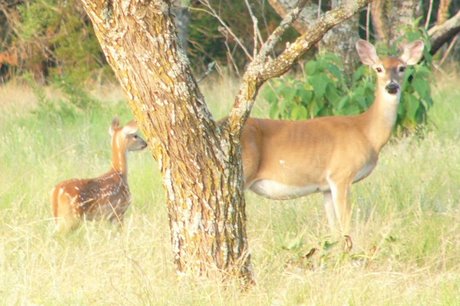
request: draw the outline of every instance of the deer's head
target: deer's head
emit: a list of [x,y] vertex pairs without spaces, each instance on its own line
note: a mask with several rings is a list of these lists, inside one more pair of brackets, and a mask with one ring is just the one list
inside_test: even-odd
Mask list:
[[136,122],[133,120],[124,126],[125,127],[120,126],[120,122],[118,118],[114,118],[110,127],[109,132],[112,137],[112,148],[116,148],[121,152],[142,150],[147,147],[147,143],[138,134],[138,128]]
[[420,60],[422,58],[424,45],[423,41],[419,40],[403,45],[402,50],[402,54],[398,57],[387,57],[380,59],[377,54],[374,46],[365,40],[358,40],[356,44],[356,48],[362,63],[371,67],[376,72],[377,78],[377,86],[384,88],[387,93],[391,95],[399,95],[401,89],[400,85],[403,79],[405,71],[407,66],[417,64]]

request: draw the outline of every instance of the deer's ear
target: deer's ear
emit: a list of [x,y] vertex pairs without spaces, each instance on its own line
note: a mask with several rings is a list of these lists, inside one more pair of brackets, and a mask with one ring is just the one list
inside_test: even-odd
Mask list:
[[422,40],[417,40],[413,42],[408,44],[406,44],[403,48],[403,52],[401,56],[400,55],[400,59],[408,65],[414,65],[418,63],[421,59],[423,55],[424,43]]
[[356,49],[360,58],[362,63],[371,66],[380,63],[380,59],[377,55],[375,47],[371,44],[365,40],[359,39],[356,43]]
[[109,128],[109,133],[112,137],[116,129],[118,129],[120,126],[120,122],[118,117],[114,117],[112,121],[112,123],[110,127]]
[[134,134],[138,131],[137,123],[133,120],[132,120],[125,126],[124,126],[122,130],[125,135]]

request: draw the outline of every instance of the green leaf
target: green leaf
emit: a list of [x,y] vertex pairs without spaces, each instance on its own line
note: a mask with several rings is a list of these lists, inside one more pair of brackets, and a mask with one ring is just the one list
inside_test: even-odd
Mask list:
[[427,78],[431,75],[431,71],[427,66],[423,65],[420,65],[416,67],[415,70],[416,75],[414,76],[417,78]]
[[272,88],[268,87],[267,86],[263,93],[263,96],[268,103],[271,104],[276,103],[277,97],[276,93],[275,92]]
[[420,78],[416,78],[412,81],[412,85],[416,92],[417,91],[419,93],[420,97],[425,97],[430,95],[430,84],[424,80]]
[[429,110],[433,105],[433,101],[431,97],[432,96],[427,96],[427,97],[420,99],[420,103],[424,106],[425,110]]
[[305,89],[298,92],[298,96],[302,105],[308,105],[312,99],[313,97],[313,92],[309,90],[305,90]]
[[307,74],[307,75],[311,75],[315,74],[317,68],[317,64],[316,61],[310,60],[312,61],[308,61],[305,66],[305,70]]
[[356,70],[353,74],[353,81],[354,83],[360,80],[365,74],[367,67],[363,65],[364,66],[361,66],[357,69]]
[[321,109],[321,107],[319,107],[319,103],[318,103],[317,99],[313,99],[308,106],[308,109],[311,117],[315,117],[320,113]]
[[406,118],[410,119],[410,121],[415,122],[416,114],[417,110],[419,107],[419,103],[417,99],[413,96],[409,95],[404,97],[404,106],[406,110]]
[[328,71],[338,80],[341,80],[343,76],[343,74],[342,72],[336,65],[332,64],[327,64],[326,66]]
[[279,118],[279,113],[278,106],[276,104],[272,104],[271,108],[270,106],[269,117],[272,118],[277,118],[275,119]]
[[340,99],[341,97],[338,92],[337,87],[332,85],[333,84],[327,84],[325,96],[326,98],[330,103],[335,105]]
[[301,105],[295,105],[292,110],[291,114],[294,119],[303,119],[307,118],[307,114],[308,115],[306,108]]
[[314,93],[316,97],[317,98],[321,98],[324,96],[329,79],[325,76],[323,75],[317,75],[309,77],[309,80],[312,85],[314,89]]
[[295,96],[295,91],[289,86],[286,86],[282,87],[279,93],[279,95],[285,99],[287,102],[292,101]]
[[342,98],[341,99],[338,103],[337,108],[336,108],[339,113],[340,114],[344,114],[343,110],[346,107],[350,100],[350,96],[348,95],[347,95]]

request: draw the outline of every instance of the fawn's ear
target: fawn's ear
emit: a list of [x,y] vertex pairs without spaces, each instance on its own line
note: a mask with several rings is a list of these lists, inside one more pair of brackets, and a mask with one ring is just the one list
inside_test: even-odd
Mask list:
[[404,45],[402,54],[399,58],[408,65],[414,65],[418,63],[421,59],[423,55],[424,43],[422,40],[417,40],[413,42],[405,45]]
[[356,49],[360,58],[362,63],[371,66],[380,63],[380,60],[376,52],[376,50],[374,46],[365,40],[359,39],[356,43]]
[[128,123],[128,124],[124,126],[122,130],[125,135],[135,134],[138,130],[137,123],[133,120]]
[[112,121],[112,123],[110,127],[109,128],[109,133],[112,137],[116,129],[119,129],[120,125],[120,122],[118,117],[114,117]]

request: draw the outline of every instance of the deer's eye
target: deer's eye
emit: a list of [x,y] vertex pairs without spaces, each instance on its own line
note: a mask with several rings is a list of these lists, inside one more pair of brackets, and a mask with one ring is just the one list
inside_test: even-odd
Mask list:
[[376,70],[379,74],[380,73],[384,71],[383,70],[381,67],[377,67]]
[[406,68],[405,66],[400,66],[399,68],[399,72],[404,72]]

